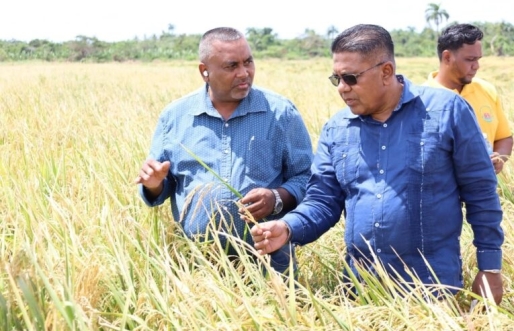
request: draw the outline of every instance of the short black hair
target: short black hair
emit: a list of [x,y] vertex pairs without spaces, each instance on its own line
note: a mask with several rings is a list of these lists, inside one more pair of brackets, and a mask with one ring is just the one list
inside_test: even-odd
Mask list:
[[447,50],[451,51],[455,51],[462,47],[465,44],[471,45],[478,41],[482,40],[483,36],[483,32],[477,27],[473,25],[469,24],[455,24],[451,25],[444,29],[438,39],[437,48],[437,53],[440,61],[442,59],[442,55],[443,51]]
[[394,62],[394,44],[388,31],[381,26],[369,24],[359,24],[347,29],[339,34],[333,41],[331,47],[331,54],[345,52],[353,52],[361,54],[367,57],[381,56],[385,55],[389,61]]

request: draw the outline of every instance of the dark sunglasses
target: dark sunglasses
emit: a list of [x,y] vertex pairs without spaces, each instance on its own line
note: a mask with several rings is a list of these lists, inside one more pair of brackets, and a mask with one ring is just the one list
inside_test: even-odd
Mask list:
[[336,75],[334,74],[329,77],[328,77],[331,83],[335,86],[339,86],[341,79],[343,80],[346,85],[352,86],[357,84],[357,78],[361,75],[368,71],[385,63],[387,61],[383,61],[359,73],[355,74],[345,74],[341,76]]

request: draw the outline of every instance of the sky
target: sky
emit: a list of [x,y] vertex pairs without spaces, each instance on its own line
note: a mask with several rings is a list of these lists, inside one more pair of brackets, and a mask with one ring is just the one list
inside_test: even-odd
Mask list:
[[56,42],[73,40],[79,35],[98,38],[103,41],[117,41],[157,36],[168,29],[169,24],[173,24],[175,34],[200,34],[212,28],[220,26],[231,26],[245,33],[247,28],[272,28],[279,38],[290,39],[300,36],[306,29],[310,29],[321,35],[325,35],[330,26],[334,26],[340,32],[347,28],[360,23],[378,24],[389,30],[413,27],[419,32],[426,26],[425,11],[429,3],[439,4],[450,15],[449,22],[469,23],[474,22],[508,22],[514,25],[514,0],[489,0],[481,2],[481,6],[472,5],[473,0],[359,0],[355,1],[303,0],[268,0],[246,1],[222,0],[147,0],[141,1],[123,0],[3,0],[0,3],[0,40],[9,40],[13,39],[27,42],[34,39],[44,39]]

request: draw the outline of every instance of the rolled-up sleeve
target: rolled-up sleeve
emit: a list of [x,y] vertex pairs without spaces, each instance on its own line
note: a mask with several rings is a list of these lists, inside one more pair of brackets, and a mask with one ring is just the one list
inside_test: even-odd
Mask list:
[[[149,155],[147,159],[153,159],[160,162],[169,161],[164,152],[163,144],[164,145],[165,134],[167,131],[165,124],[166,113],[163,113],[160,117],[155,130],[152,141]],[[142,199],[148,206],[153,207],[163,204],[165,200],[171,196],[177,183],[169,172],[168,176],[164,179],[162,192],[156,197],[150,198],[148,192],[141,183],[139,186],[138,190]]]

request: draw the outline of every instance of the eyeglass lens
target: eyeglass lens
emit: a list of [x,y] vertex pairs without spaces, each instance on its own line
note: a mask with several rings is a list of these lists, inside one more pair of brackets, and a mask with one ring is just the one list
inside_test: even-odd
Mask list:
[[338,87],[341,79],[347,84],[347,85],[352,86],[357,84],[357,77],[374,68],[385,63],[385,61],[383,61],[379,63],[357,74],[345,74],[341,76],[333,75],[329,77],[329,79],[334,86]]
[[354,74],[348,74],[340,76],[334,75],[330,76],[329,79],[333,85],[337,87],[339,85],[341,78],[344,82],[344,83],[350,86],[356,85],[357,83],[357,76]]

